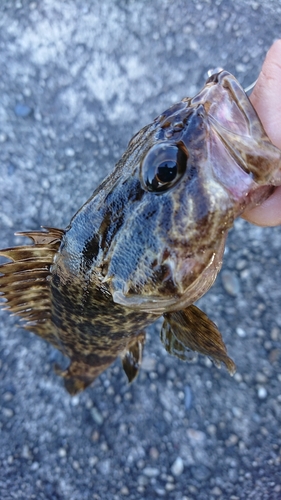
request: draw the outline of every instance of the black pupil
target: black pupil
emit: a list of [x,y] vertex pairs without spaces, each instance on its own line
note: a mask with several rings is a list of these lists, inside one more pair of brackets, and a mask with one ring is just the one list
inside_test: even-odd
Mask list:
[[147,153],[142,163],[142,177],[145,188],[150,191],[157,193],[166,191],[176,184],[185,172],[187,165],[187,153],[177,144],[156,143]]
[[159,182],[164,184],[170,182],[174,180],[177,174],[177,165],[173,160],[169,160],[161,163],[158,167],[157,173],[156,176]]

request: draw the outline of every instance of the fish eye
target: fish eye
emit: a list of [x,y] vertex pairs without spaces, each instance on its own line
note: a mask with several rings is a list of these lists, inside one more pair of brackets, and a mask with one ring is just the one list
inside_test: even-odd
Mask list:
[[141,166],[142,174],[142,181],[145,189],[157,193],[166,191],[177,183],[184,173],[186,169],[187,159],[187,155],[181,148],[179,145],[174,145],[163,143],[158,143],[150,149],[144,158]]

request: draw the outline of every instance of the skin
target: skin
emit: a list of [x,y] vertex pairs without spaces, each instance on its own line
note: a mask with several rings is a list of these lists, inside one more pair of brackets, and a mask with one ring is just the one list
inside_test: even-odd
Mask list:
[[[281,39],[278,39],[271,47],[268,52],[256,85],[251,95],[250,99],[262,122],[266,132],[273,144],[281,149],[281,94],[280,90],[281,80]],[[245,211],[242,217],[252,223],[261,226],[276,226],[281,224],[281,186],[276,188],[272,195],[263,203],[259,206]]]

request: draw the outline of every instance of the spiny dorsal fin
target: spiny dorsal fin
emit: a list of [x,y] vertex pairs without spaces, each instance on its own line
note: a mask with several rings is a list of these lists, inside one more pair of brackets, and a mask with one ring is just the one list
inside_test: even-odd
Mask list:
[[0,299],[5,299],[1,307],[23,318],[25,322],[25,328],[30,329],[55,345],[57,345],[56,338],[52,332],[51,315],[51,305],[50,288],[48,277],[50,274],[50,270],[64,234],[64,230],[53,228],[42,228],[46,231],[36,231],[15,233],[18,235],[28,237],[33,241],[33,245],[28,245],[0,250],[0,256],[8,258],[11,261],[0,265]]

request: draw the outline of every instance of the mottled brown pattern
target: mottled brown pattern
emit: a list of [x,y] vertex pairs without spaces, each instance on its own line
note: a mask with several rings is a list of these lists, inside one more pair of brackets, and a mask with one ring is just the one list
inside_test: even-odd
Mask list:
[[146,327],[164,313],[161,339],[167,351],[185,360],[190,349],[209,356],[218,364],[222,361],[233,374],[236,366],[229,357],[217,327],[206,315],[192,304],[209,289],[221,267],[226,235],[234,220],[247,206],[259,203],[269,196],[273,186],[281,184],[281,152],[270,143],[258,118],[242,88],[232,75],[223,70],[209,79],[201,91],[194,98],[186,98],[171,107],[133,137],[126,151],[112,172],[75,215],[65,231],[49,228],[42,232],[24,233],[33,240],[34,245],[4,250],[0,253],[12,261],[0,266],[0,290],[6,307],[26,320],[26,327],[50,342],[70,358],[68,370],[55,369],[64,379],[67,390],[72,394],[84,389],[120,355],[129,382],[134,379],[141,363]]

